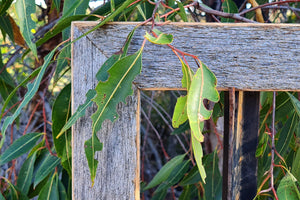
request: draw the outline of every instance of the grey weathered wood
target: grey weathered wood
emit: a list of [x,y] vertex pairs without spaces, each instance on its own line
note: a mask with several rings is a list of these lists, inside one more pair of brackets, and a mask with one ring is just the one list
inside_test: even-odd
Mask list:
[[[218,80],[218,89],[226,89],[232,86],[238,90],[300,90],[300,55],[299,51],[300,45],[300,25],[282,24],[222,24],[214,23],[210,24],[206,23],[173,23],[159,28],[159,29],[167,33],[172,33],[174,37],[173,45],[179,49],[198,56],[215,73]],[[147,43],[143,53],[143,69],[141,74],[135,81],[137,86],[142,89],[173,89],[181,87],[181,67],[177,58],[167,46],[160,46]],[[105,26],[90,34],[86,37],[91,41],[93,47],[103,54],[107,58],[120,49],[124,42],[127,35],[137,23],[114,23]],[[149,26],[138,28],[134,37],[130,51],[131,53],[140,48],[144,36],[145,30],[149,30]],[[97,22],[77,22],[72,24],[78,31],[85,32],[95,26]]]
[[[94,200],[118,199],[131,200],[139,198],[139,129],[139,91],[135,89],[135,94],[131,97],[127,97],[127,104],[119,103],[117,110],[120,118],[114,123],[107,121],[104,122],[101,129],[98,134],[100,141],[103,142],[103,150],[95,155],[99,163],[94,187],[91,187],[90,175],[87,162],[84,151],[84,141],[91,137],[91,121],[90,117],[96,108],[92,108],[88,109],[86,116],[82,118],[73,126],[72,133],[73,142],[72,143],[72,195],[74,200],[81,200],[85,199]],[[89,89],[94,88],[96,84],[95,75],[99,68],[104,62],[106,58],[97,48],[94,48],[93,43],[84,37],[80,42],[75,43],[72,48],[72,109],[73,113],[81,103],[85,102],[85,94]],[[72,31],[73,38],[78,37],[82,33],[76,29]]]
[[[245,91],[274,90],[289,90],[300,91],[300,56],[299,52],[300,44],[300,25],[281,25],[225,24],[174,23],[159,28],[163,31],[174,35],[173,45],[183,51],[197,55],[215,73],[218,80],[218,89],[225,90],[231,87]],[[143,71],[136,79],[134,83],[137,88],[134,96],[127,99],[127,105],[122,104],[118,106],[119,119],[113,125],[110,121],[106,121],[98,135],[100,139],[104,144],[104,149],[96,154],[99,164],[94,187],[91,186],[88,167],[84,152],[84,141],[91,136],[91,122],[90,117],[95,108],[88,110],[86,116],[77,122],[72,131],[73,139],[73,184],[72,193],[74,199],[139,199],[139,89],[146,89],[169,90],[181,88],[181,67],[177,58],[168,47],[154,45],[147,42],[143,55]],[[96,85],[95,74],[105,60],[115,52],[120,50],[127,35],[137,23],[114,23],[108,24],[76,42],[72,48],[72,110],[75,111],[79,104],[83,103],[85,99],[85,93]],[[96,25],[96,22],[75,22],[72,26],[72,36],[73,40]],[[145,30],[149,30],[149,26],[138,28],[135,34],[129,52],[133,53],[140,48]],[[242,137],[242,134],[231,136],[233,137]],[[236,130],[234,134],[239,134]]]

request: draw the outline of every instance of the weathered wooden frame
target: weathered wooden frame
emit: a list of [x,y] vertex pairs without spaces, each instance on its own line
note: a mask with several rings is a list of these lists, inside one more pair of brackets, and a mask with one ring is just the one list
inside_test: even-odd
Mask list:
[[[173,45],[181,50],[197,55],[215,74],[218,80],[217,89],[226,91],[232,87],[238,92],[237,119],[232,122],[235,115],[231,115],[231,122],[225,125],[225,137],[232,140],[227,146],[229,159],[225,169],[230,173],[234,172],[241,173],[240,164],[236,165],[229,160],[239,158],[243,142],[249,135],[245,134],[249,128],[249,123],[254,123],[253,142],[257,141],[257,133],[258,119],[253,121],[258,115],[258,105],[259,93],[254,91],[299,91],[300,87],[300,25],[278,24],[231,24],[174,23],[158,28],[163,31],[174,35]],[[143,53],[143,68],[141,73],[134,81],[135,94],[127,99],[127,104],[120,103],[117,109],[120,116],[116,122],[105,121],[98,136],[104,144],[103,151],[96,154],[99,164],[94,187],[91,187],[88,167],[84,152],[84,142],[91,136],[91,122],[90,117],[96,108],[88,109],[86,116],[80,119],[72,128],[72,143],[73,149],[72,158],[72,199],[139,199],[139,170],[140,160],[139,156],[140,90],[176,90],[181,89],[181,67],[178,59],[168,47],[155,45],[147,43]],[[85,101],[85,95],[88,90],[96,86],[95,74],[108,57],[121,48],[128,34],[137,23],[112,23],[104,26],[76,42],[72,45],[72,112]],[[236,187],[241,183],[241,179],[240,175],[227,178],[224,182],[227,188],[222,199],[240,197],[244,186]],[[97,24],[97,22],[72,22],[72,40],[86,32]],[[134,52],[140,48],[145,30],[149,30],[149,25],[137,29],[128,53]],[[247,103],[256,102],[250,107],[256,111],[251,115],[251,109],[247,108]],[[249,121],[244,121],[250,114],[253,118]],[[230,104],[227,100],[228,110],[233,110]],[[234,128],[235,122],[239,128]]]

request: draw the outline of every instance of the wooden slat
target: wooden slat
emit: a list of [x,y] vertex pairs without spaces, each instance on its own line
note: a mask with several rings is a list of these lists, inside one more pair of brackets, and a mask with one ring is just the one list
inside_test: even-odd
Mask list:
[[[127,104],[119,103],[117,110],[119,115],[119,119],[113,123],[109,121],[104,122],[101,129],[98,134],[100,141],[103,142],[103,151],[96,153],[96,158],[99,162],[94,187],[91,187],[90,175],[87,162],[84,151],[84,141],[90,138],[92,133],[90,116],[95,112],[95,107],[88,110],[85,117],[81,118],[73,127],[72,132],[72,196],[74,200],[81,200],[85,199],[92,200],[121,199],[128,200],[139,199],[139,187],[140,183],[139,172],[139,102],[139,90],[135,89],[135,94],[131,97],[127,97]],[[72,113],[76,110],[78,106],[85,101],[85,94],[89,89],[94,88],[96,84],[95,75],[99,68],[104,62],[106,58],[93,45],[93,43],[84,37],[81,41],[73,45],[72,50]],[[73,29],[72,34],[73,38],[77,37],[82,33]]]
[[[254,91],[261,90],[300,90],[300,25],[282,24],[244,24],[192,23],[174,23],[158,28],[163,31],[174,35],[174,40],[173,45],[179,49],[198,56],[215,73],[218,80],[218,89],[226,90],[230,87],[234,87],[238,90],[250,90]],[[147,43],[143,55],[143,69],[141,74],[135,81],[136,85],[141,89],[175,89],[181,87],[181,67],[177,57],[172,52],[168,47],[155,45]],[[120,49],[124,42],[127,35],[137,23],[112,23],[103,27],[92,33],[88,36],[93,48],[98,49],[102,56],[107,58]],[[134,37],[130,51],[132,53],[139,49],[141,45],[145,31],[149,30],[150,26],[138,28]],[[84,32],[95,26],[98,22],[75,22],[73,25],[77,31]]]

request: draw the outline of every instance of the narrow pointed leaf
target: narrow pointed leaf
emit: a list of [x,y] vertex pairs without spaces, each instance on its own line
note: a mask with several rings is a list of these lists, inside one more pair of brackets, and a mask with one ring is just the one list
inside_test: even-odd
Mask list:
[[59,199],[58,181],[58,177],[57,173],[54,173],[52,177],[48,180],[47,184],[44,186],[39,194],[38,200],[50,200]]
[[34,82],[28,84],[27,87],[27,93],[26,93],[22,102],[12,116],[6,118],[4,121],[1,132],[2,132],[2,136],[3,136],[0,143],[0,150],[4,142],[6,134],[5,134],[8,127],[19,115],[21,112],[21,111],[28,103],[33,97],[37,91],[40,85],[40,83],[42,79],[46,69],[50,62],[57,48],[55,48],[48,54],[47,55],[44,60],[44,64],[42,65],[40,70]]
[[29,190],[32,181],[33,175],[34,165],[36,158],[36,153],[34,153],[31,157],[27,158],[23,164],[20,170],[17,181],[17,186],[20,190],[22,192],[25,194],[27,194]]
[[142,49],[134,54],[123,58],[115,63],[112,67],[108,70],[109,76],[108,80],[104,82],[100,81],[96,87],[97,96],[92,100],[97,104],[98,108],[96,112],[91,117],[93,122],[92,127],[92,136],[85,144],[85,150],[87,159],[91,174],[91,179],[93,183],[93,179],[94,180],[98,162],[94,158],[95,152],[98,151],[96,147],[100,148],[100,143],[96,135],[97,132],[99,131],[104,120],[108,119],[113,122],[117,119],[118,115],[116,111],[116,107],[119,102],[125,102],[126,97],[133,94],[132,86],[132,82],[136,76],[140,73],[142,65]]
[[96,134],[97,133],[93,133],[91,138],[84,143],[86,157],[88,162],[88,164],[90,171],[91,176],[92,186],[94,185],[94,179],[95,179],[98,162],[94,157],[95,157],[95,153],[98,151],[101,151],[103,147],[103,145],[100,141]]
[[154,177],[151,181],[144,189],[146,190],[154,187],[158,185],[164,181],[168,179],[169,176],[175,167],[182,163],[185,156],[185,154],[183,154],[175,157],[165,164]]
[[300,167],[299,169],[300,163],[300,149],[299,147],[296,153],[295,158],[294,158],[291,172],[296,179],[297,179],[298,183],[300,183]]
[[[188,119],[187,112],[187,96],[182,96],[177,99],[172,119],[172,126],[175,128],[177,128],[182,124]],[[183,75],[181,82],[182,82],[182,87],[187,89],[188,92],[190,87],[193,74],[193,73],[189,67],[180,59],[182,65],[182,69]]]
[[163,33],[156,29],[153,30],[153,32],[158,36],[156,37],[155,37],[151,35],[147,32],[146,31],[146,35],[144,37],[150,42],[156,44],[162,45],[171,44],[173,41],[173,35],[169,34],[167,34]]
[[210,118],[213,110],[207,110],[205,106],[203,101],[206,99],[213,102],[217,102],[219,99],[219,94],[216,89],[216,85],[217,81],[215,75],[202,63],[200,63],[200,66],[197,71],[192,80],[190,88],[188,92],[187,105],[187,112],[190,125],[192,134],[199,142],[204,142],[204,137],[202,131],[200,127],[201,122]]
[[69,84],[63,89],[57,97],[54,103],[52,111],[52,130],[53,140],[55,148],[57,154],[62,160],[62,162],[66,163],[63,166],[67,171],[71,176],[71,131],[69,128],[68,130],[64,132],[64,136],[57,139],[56,137],[66,122],[70,117],[71,113],[71,97],[70,99],[71,91],[71,84]]
[[277,190],[278,199],[281,200],[298,200],[300,199],[300,195],[299,186],[296,179],[293,175],[288,172],[282,180],[281,180]]
[[34,186],[34,187],[36,186],[46,177],[52,172],[53,172],[55,168],[60,162],[60,158],[59,158],[48,153],[47,157],[44,159],[41,165],[35,175]]
[[183,21],[186,22],[188,21],[187,18],[184,6],[183,5],[181,2],[182,1],[176,1],[177,4],[180,10],[178,13]]
[[[192,144],[194,155],[198,168],[200,175],[204,183],[205,183],[206,175],[206,173],[202,162],[203,154],[202,146],[200,142],[192,135],[191,137],[192,139]],[[202,129],[203,127],[203,123],[201,123],[202,125]]]
[[300,117],[300,101],[294,96],[288,92],[287,91],[288,97],[289,95],[290,101],[291,101],[294,108],[298,116]]
[[32,19],[30,15],[35,14],[36,9],[35,8],[35,4],[28,0],[17,0],[16,3],[16,12],[18,15],[19,20],[20,24],[20,29],[23,36],[28,46],[32,51],[36,58],[37,58],[37,51],[36,46],[34,42],[32,42],[33,37],[33,33],[35,33],[36,24],[35,23]]
[[172,126],[175,128],[177,128],[182,124],[188,119],[187,112],[187,96],[180,96],[177,100],[174,111],[172,119]]
[[8,147],[3,153],[0,158],[0,165],[1,165],[10,161],[24,154],[34,147],[36,143],[39,139],[42,134],[43,133],[30,133],[23,136],[22,136],[13,142],[13,144]]

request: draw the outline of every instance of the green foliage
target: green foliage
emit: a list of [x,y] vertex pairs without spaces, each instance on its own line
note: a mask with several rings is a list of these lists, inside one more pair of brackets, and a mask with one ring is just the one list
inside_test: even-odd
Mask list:
[[[110,21],[138,21],[149,20],[152,16],[163,25],[166,20],[187,22],[199,16],[197,12],[191,13],[185,7],[191,1],[162,1],[169,6],[163,4],[153,5],[156,1],[112,0],[107,2],[102,6],[90,12],[88,6],[90,1],[84,0],[53,0],[51,5],[41,12],[32,0],[0,0],[0,27],[1,33],[0,70],[1,120],[0,147],[1,152],[0,165],[15,166],[8,163],[28,153],[27,158],[22,163],[21,169],[15,176],[15,181],[0,176],[1,186],[0,199],[27,199],[36,197],[40,199],[71,199],[71,127],[81,117],[85,115],[85,111],[94,103],[98,106],[97,110],[91,117],[93,122],[91,138],[85,142],[85,152],[93,183],[98,163],[95,157],[95,153],[102,150],[103,145],[96,135],[105,119],[113,121],[117,119],[116,105],[120,102],[126,103],[124,98],[133,94],[132,81],[140,73],[142,66],[142,53],[144,45],[134,55],[127,55],[130,43],[137,26],[128,36],[122,49],[110,57],[102,66],[96,76],[99,82],[95,90],[91,89],[87,92],[85,102],[71,115],[71,87],[68,75],[71,56],[70,45]],[[215,123],[223,113],[223,98],[211,111],[205,107],[206,102],[218,102],[220,97],[216,89],[216,78],[206,65],[194,57],[199,67],[195,74],[189,67],[184,55],[180,54],[184,59],[179,58],[183,71],[182,86],[188,93],[178,98],[173,115],[172,124],[175,130],[171,133],[180,138],[183,132],[188,134],[191,128],[190,140],[192,149],[185,154],[175,157],[164,165],[144,189],[154,191],[152,199],[166,199],[170,188],[181,187],[180,199],[221,199],[221,186],[222,178],[218,168],[217,151],[206,155],[202,143],[204,139],[203,131],[204,121],[212,116]],[[275,164],[282,165],[282,169],[292,169],[284,174],[280,168],[274,168],[274,183],[279,199],[299,199],[299,169],[300,103],[296,93],[279,92],[276,98],[276,149],[282,158],[275,156]],[[272,94],[265,92],[261,96],[260,139],[256,154],[258,161],[258,181],[259,189],[267,189],[267,183],[261,185],[270,166],[270,139],[268,134],[271,121]],[[29,116],[40,116],[39,124],[43,124],[44,132],[35,126],[36,131],[24,131],[24,136],[14,140],[10,146],[6,148],[9,126],[15,123],[18,128],[24,124],[20,115],[28,112]],[[70,37],[71,22],[79,20],[98,20],[100,15],[106,17],[89,31],[73,41],[66,42]],[[170,46],[173,41],[173,36],[152,28],[144,37],[151,43]],[[238,13],[238,8],[232,0],[225,0],[222,4],[222,11],[228,13]],[[46,106],[51,107],[52,119],[47,119]],[[234,19],[221,17],[221,22],[236,22]],[[289,22],[296,22],[294,14],[288,14]],[[56,15],[56,24],[51,26],[50,18]],[[40,112],[33,110],[38,101],[41,108]],[[161,19],[159,14],[174,12]],[[61,41],[65,42],[63,49],[58,48]],[[299,4],[293,2],[290,6],[299,8]],[[252,18],[253,14],[246,13],[247,18]],[[34,124],[28,116],[28,125]],[[21,41],[24,37],[27,47]],[[274,16],[274,21],[278,20],[279,16]],[[259,4],[268,2],[258,0]],[[204,8],[213,9],[201,4]],[[53,140],[48,141],[51,135]],[[153,26],[160,25],[155,22]]]
[[36,31],[36,25],[31,16],[35,14],[35,5],[29,0],[17,0],[16,3],[16,11],[18,15],[20,24],[20,29],[23,36],[28,46],[34,54],[34,55],[37,59],[37,53],[36,44],[32,41],[33,37],[33,35]]
[[0,165],[2,165],[24,154],[30,150],[36,143],[39,139],[42,134],[43,133],[30,133],[23,136],[18,139],[11,145],[6,150],[6,151],[1,154],[0,161]]
[[[222,8],[223,12],[228,13],[238,13],[238,9],[234,1],[232,0],[224,0],[222,4]],[[234,19],[228,18],[226,18],[222,17],[221,20],[221,22],[226,23],[233,23],[234,21]]]

